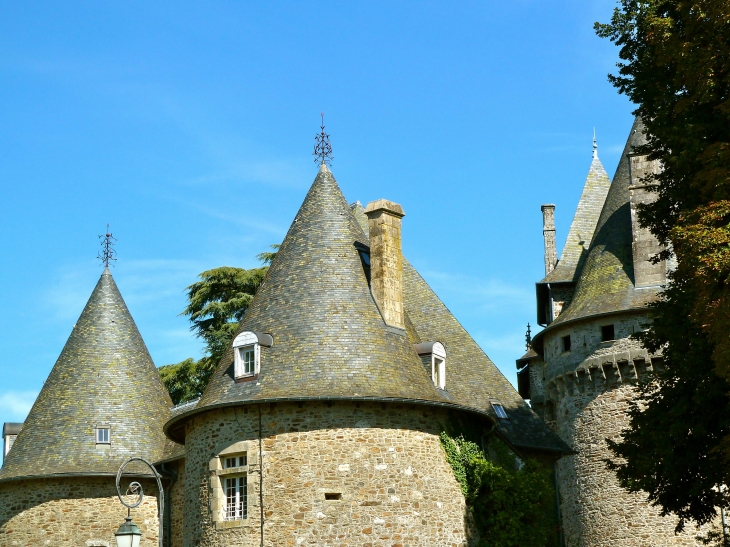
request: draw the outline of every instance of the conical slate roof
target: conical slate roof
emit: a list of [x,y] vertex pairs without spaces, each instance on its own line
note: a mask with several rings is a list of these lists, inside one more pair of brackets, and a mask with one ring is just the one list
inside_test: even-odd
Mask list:
[[367,245],[367,239],[354,217],[331,172],[322,165],[265,278],[240,325],[239,332],[248,331],[272,334],[273,347],[261,349],[260,375],[256,381],[236,383],[232,373],[233,353],[231,349],[226,353],[197,406],[197,411],[207,407],[250,401],[321,398],[364,398],[420,400],[449,404],[438,393],[405,333],[386,325],[372,296],[356,244]]
[[611,182],[594,148],[594,154],[579,202],[559,261],[555,269],[544,278],[540,283],[574,282],[580,270],[587,255]]
[[[510,420],[497,420],[497,429],[513,446],[567,453],[570,449],[534,412],[506,378],[411,264],[405,258],[403,277],[406,325],[412,343],[440,341],[447,350],[447,396],[454,402],[462,406],[481,409],[496,418],[492,403],[501,403]],[[367,218],[359,202],[351,207],[354,215],[364,230],[367,226]]]
[[552,327],[565,322],[599,314],[603,314],[642,307],[656,297],[656,290],[635,289],[634,283],[631,218],[629,197],[630,175],[629,155],[635,147],[646,143],[641,120],[636,117],[623,152],[600,216],[589,252],[579,276],[575,292],[571,303],[549,327]]
[[[31,410],[13,447],[7,456],[0,472],[0,480],[53,475],[77,475],[116,474],[120,464],[128,457],[139,456],[152,461],[161,459],[166,441],[161,429],[169,417],[172,404],[146,347],[109,270],[105,269]],[[101,426],[110,428],[110,444],[96,444],[95,429]]]

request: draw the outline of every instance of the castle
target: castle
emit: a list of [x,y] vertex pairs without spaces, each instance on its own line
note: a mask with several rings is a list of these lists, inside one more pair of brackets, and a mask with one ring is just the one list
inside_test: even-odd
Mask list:
[[641,178],[660,169],[658,164],[634,153],[635,147],[646,143],[640,119],[634,122],[613,179],[609,179],[598,157],[595,141],[592,163],[559,261],[556,253],[554,205],[542,205],[545,252],[545,278],[536,284],[538,323],[546,327],[533,338],[529,351],[517,361],[519,393],[531,402],[531,406],[575,452],[560,459],[557,464],[565,544],[571,547],[697,545],[693,529],[679,535],[674,534],[675,519],[661,517],[658,509],[647,505],[645,495],[629,493],[620,487],[615,476],[604,464],[612,456],[604,440],[620,438],[620,431],[628,426],[626,411],[634,395],[634,383],[652,367],[661,366],[661,355],[651,355],[629,335],[647,328],[652,319],[645,306],[656,299],[672,264],[650,261],[662,249],[651,233],[637,224],[637,207],[655,196]]
[[638,496],[623,492],[602,463],[607,454],[604,439],[620,432],[635,378],[658,361],[626,337],[650,320],[642,306],[653,299],[664,280],[666,265],[648,262],[659,246],[636,222],[634,206],[650,196],[637,180],[653,166],[631,153],[642,133],[637,121],[611,184],[596,154],[561,258],[558,262],[552,206],[544,206],[546,278],[537,284],[538,318],[547,327],[532,340],[532,349],[518,361],[519,395],[401,253],[404,208],[388,200],[349,205],[325,162],[321,167],[235,337],[199,400],[174,407],[109,270],[105,269],[24,424],[4,424],[5,458],[0,473],[0,546],[111,546],[127,511],[118,501],[114,478],[121,463],[134,455],[154,463],[162,477],[165,511],[159,516],[156,482],[146,467],[129,465],[127,477],[141,482],[147,497],[131,514],[142,533],[142,546],[154,545],[162,529],[166,545],[176,547],[340,545],[359,546],[464,546],[478,543],[461,491],[438,438],[453,423],[477,432],[486,444],[496,438],[521,458],[532,457],[555,469],[560,496],[565,546],[694,545],[689,535],[674,536],[672,519],[663,519]]

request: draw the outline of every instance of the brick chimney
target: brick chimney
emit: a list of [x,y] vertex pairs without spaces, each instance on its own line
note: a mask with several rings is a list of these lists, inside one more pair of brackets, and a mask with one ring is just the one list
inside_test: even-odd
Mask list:
[[405,329],[404,312],[403,279],[403,260],[401,240],[401,219],[405,214],[402,207],[398,204],[384,199],[379,199],[368,204],[364,211],[368,218],[370,243],[371,287],[373,295],[380,309],[386,324],[401,329]]
[[545,204],[540,207],[543,214],[544,255],[545,265],[545,274],[546,276],[553,271],[558,261],[557,255],[556,238],[554,219],[555,204]]

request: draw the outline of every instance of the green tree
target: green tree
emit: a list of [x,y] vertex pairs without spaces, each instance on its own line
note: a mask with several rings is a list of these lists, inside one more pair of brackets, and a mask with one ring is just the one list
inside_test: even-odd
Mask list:
[[527,545],[535,547],[547,547],[555,544],[557,522],[554,493],[550,477],[550,471],[531,460],[521,464],[503,444],[497,449],[501,457],[488,458],[478,445],[461,437],[453,438],[442,432],[440,439],[448,461],[461,488],[479,535],[479,547],[519,547]]
[[723,452],[730,429],[727,394],[730,365],[730,235],[730,2],[715,0],[620,0],[609,24],[596,24],[596,33],[620,46],[618,74],[609,76],[610,81],[637,105],[636,113],[644,121],[648,143],[636,151],[662,163],[663,171],[644,182],[656,182],[656,201],[639,209],[639,220],[669,249],[661,255],[667,259],[673,252],[677,265],[660,300],[653,307],[656,320],[647,332],[638,336],[651,351],[664,351],[664,365],[639,385],[640,395],[630,411],[630,425],[619,442],[609,443],[617,457],[611,464],[625,488],[645,491],[662,512],[678,514],[680,530],[688,519],[702,524],[714,517],[716,506],[727,506],[728,500],[719,487],[727,483],[728,464]]
[[265,276],[271,261],[275,258],[279,245],[272,245],[273,252],[260,253],[257,257],[263,264],[261,268],[246,269],[231,267],[219,267],[200,273],[198,281],[186,288],[188,303],[182,314],[188,316],[191,322],[191,330],[205,342],[205,354],[199,361],[189,358],[179,363],[160,367],[159,371],[164,384],[167,388],[174,403],[187,402],[200,396],[207,385],[223,354],[229,346],[241,320]]

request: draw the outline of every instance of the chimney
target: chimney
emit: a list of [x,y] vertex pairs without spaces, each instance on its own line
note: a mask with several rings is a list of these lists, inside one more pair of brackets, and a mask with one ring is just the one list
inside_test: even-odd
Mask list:
[[657,183],[648,178],[652,175],[660,173],[661,167],[657,160],[648,160],[646,156],[629,154],[630,182],[629,193],[632,230],[632,244],[635,287],[647,287],[663,285],[666,281],[667,265],[664,260],[654,264],[651,259],[664,249],[648,229],[640,226],[637,215],[639,205],[652,203],[657,197],[656,189]]
[[555,204],[546,204],[541,206],[541,210],[543,214],[544,256],[545,264],[545,274],[546,276],[553,271],[558,261],[556,243],[556,236],[554,218]]
[[400,205],[384,199],[379,199],[368,204],[365,210],[368,220],[370,243],[371,285],[372,292],[387,325],[405,330],[404,311],[403,282],[403,261],[401,239],[401,220],[405,213]]

